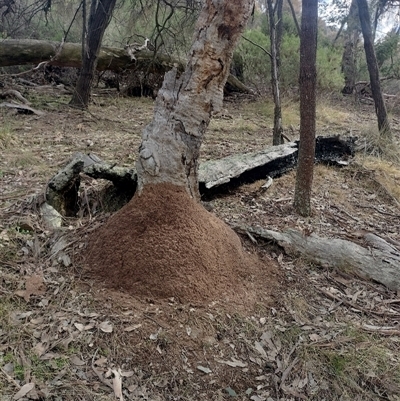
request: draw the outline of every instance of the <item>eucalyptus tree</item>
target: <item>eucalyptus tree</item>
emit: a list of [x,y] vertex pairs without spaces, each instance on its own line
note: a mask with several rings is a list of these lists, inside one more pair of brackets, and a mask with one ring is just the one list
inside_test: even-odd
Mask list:
[[[70,104],[75,107],[86,109],[88,106],[98,57],[104,33],[111,19],[116,0],[91,0],[87,29],[83,28],[82,47],[82,67],[78,79]],[[83,15],[85,19],[85,11]],[[87,0],[81,0],[84,2]]]
[[311,213],[311,195],[313,176],[315,152],[316,107],[316,97],[317,75],[316,63],[317,45],[318,19],[318,0],[303,0],[302,9],[300,47],[300,74],[299,78],[300,90],[300,137],[298,163],[294,200],[294,206],[297,213],[304,216],[309,216]]
[[380,82],[380,75],[374,47],[374,40],[369,9],[367,0],[357,0],[358,6],[358,11],[363,34],[365,54],[369,73],[372,96],[374,100],[376,116],[377,114],[378,127],[380,134],[386,139],[391,140],[392,136],[389,122],[385,102],[382,93]]
[[346,95],[354,93],[357,75],[357,65],[356,61],[357,55],[357,50],[361,29],[358,14],[358,9],[357,0],[352,0],[346,21],[347,23],[347,27],[344,36],[344,49],[342,59],[342,71],[344,76],[345,84],[341,92]]
[[283,143],[283,136],[281,99],[280,88],[280,54],[283,31],[283,0],[277,0],[274,5],[273,0],[266,0],[269,22],[271,70],[271,80],[274,103],[274,117],[273,140],[273,145],[278,145]]

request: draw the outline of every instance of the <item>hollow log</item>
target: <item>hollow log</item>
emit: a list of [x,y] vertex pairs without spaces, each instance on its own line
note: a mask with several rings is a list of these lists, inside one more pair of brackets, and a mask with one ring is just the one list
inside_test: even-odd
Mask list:
[[367,234],[365,240],[370,246],[365,248],[355,243],[345,240],[334,238],[323,238],[312,233],[308,235],[292,229],[288,229],[283,232],[278,232],[258,227],[238,226],[232,227],[238,232],[244,234],[250,234],[251,236],[274,242],[284,249],[285,253],[293,257],[303,256],[308,260],[321,266],[339,270],[343,269],[347,271],[351,270],[356,274],[367,279],[371,279],[384,285],[391,290],[396,291],[400,291],[400,251],[389,244],[381,238],[374,236],[374,241],[371,241],[371,235]]

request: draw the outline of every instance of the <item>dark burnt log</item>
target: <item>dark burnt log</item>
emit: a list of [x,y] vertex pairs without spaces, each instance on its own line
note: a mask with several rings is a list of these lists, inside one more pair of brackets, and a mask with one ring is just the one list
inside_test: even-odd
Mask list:
[[[298,153],[298,148],[299,142],[298,141],[270,147],[262,151],[258,152],[228,156],[218,160],[206,162],[200,165],[199,176],[199,180],[200,192],[203,199],[208,200],[219,194],[227,192],[245,183],[250,183],[258,180],[278,177],[287,172],[297,167]],[[356,137],[340,138],[339,136],[325,137],[316,137],[316,143],[315,162],[340,166],[346,165],[348,158],[354,156]]]

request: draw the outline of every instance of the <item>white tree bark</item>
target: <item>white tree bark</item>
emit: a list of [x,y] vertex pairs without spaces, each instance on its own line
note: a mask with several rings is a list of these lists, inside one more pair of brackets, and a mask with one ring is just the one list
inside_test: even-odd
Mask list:
[[144,130],[137,165],[139,195],[146,184],[168,183],[185,187],[191,196],[198,198],[198,160],[200,147],[212,113],[220,109],[223,97],[223,88],[229,73],[229,69],[234,47],[244,29],[252,9],[253,0],[206,0],[199,18],[193,44],[189,54],[187,66],[183,74],[178,78],[176,68],[166,74],[163,86],[158,95],[153,120]]

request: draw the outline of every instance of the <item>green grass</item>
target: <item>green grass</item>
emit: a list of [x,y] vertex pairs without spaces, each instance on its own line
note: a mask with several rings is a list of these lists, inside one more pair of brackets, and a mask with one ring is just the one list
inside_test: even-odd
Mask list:
[[11,123],[7,122],[4,122],[0,124],[0,149],[5,149],[9,147],[12,141],[12,132]]

